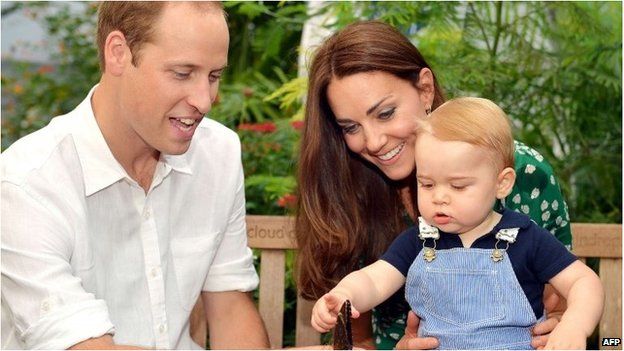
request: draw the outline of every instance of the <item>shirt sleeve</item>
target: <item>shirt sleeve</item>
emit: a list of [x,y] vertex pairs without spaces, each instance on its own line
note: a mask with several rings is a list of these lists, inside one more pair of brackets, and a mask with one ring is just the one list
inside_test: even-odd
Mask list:
[[516,141],[515,158],[516,181],[511,193],[504,201],[505,207],[527,215],[540,226],[552,234],[570,250],[572,241],[568,208],[551,166],[545,158],[535,150],[521,143]]
[[541,283],[546,284],[549,280],[578,259],[569,251],[552,235],[541,228],[533,224],[532,227],[532,248],[533,256],[530,262],[531,268]]
[[418,233],[415,227],[412,227],[400,234],[393,242],[385,253],[379,258],[389,263],[402,273],[406,277],[410,267],[422,248],[422,241],[418,238]]
[[253,264],[253,254],[247,243],[247,238],[245,216],[245,202],[243,169],[241,164],[238,171],[235,195],[226,230],[222,241],[218,249],[203,287],[204,291],[218,292],[223,291],[252,291],[258,286],[259,280]]
[[1,274],[1,287],[3,315],[10,315],[10,325],[3,320],[2,328],[10,328],[23,347],[29,349],[64,349],[87,339],[114,333],[114,328],[109,316],[106,303],[83,289],[80,278],[74,276],[70,261],[73,251],[73,236],[62,218],[53,211],[42,196],[25,186],[21,186],[8,182],[3,182],[1,190],[2,199],[1,248],[2,257]]

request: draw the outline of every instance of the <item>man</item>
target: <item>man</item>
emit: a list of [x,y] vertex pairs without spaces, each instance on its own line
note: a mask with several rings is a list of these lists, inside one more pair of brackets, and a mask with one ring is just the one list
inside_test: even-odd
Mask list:
[[18,141],[2,154],[2,348],[78,349],[147,347],[160,349],[197,347],[189,335],[189,315],[200,293],[207,313],[211,348],[268,348],[268,340],[262,321],[248,293],[257,286],[258,280],[246,240],[244,190],[239,141],[236,134],[214,121],[203,118],[216,98],[220,76],[227,63],[229,34],[220,3],[180,3],[104,2],[99,10],[98,43],[102,72],[101,80],[73,112],[53,119],[48,126]]

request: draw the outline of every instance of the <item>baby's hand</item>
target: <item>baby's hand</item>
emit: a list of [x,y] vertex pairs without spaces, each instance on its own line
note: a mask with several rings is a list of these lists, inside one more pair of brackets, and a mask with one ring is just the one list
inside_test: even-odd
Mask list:
[[[329,331],[336,325],[338,316],[343,303],[348,297],[342,294],[334,292],[329,292],[320,298],[313,307],[311,322],[312,326],[319,332],[324,333]],[[351,310],[353,319],[359,317],[359,312],[352,306]]]
[[576,328],[568,323],[561,321],[555,328],[550,335],[547,343],[544,349],[553,350],[584,350],[586,347],[586,336]]

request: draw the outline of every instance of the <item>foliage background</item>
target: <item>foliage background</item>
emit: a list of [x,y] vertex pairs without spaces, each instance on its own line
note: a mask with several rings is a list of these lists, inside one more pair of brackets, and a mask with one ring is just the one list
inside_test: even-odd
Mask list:
[[[304,23],[311,15],[327,16],[326,27],[336,30],[357,19],[379,19],[395,26],[408,35],[428,60],[448,97],[467,95],[483,96],[499,103],[514,121],[516,138],[539,150],[552,163],[567,198],[572,221],[599,222],[621,222],[622,136],[622,2],[326,2],[313,11],[303,2],[225,2],[231,37],[229,67],[222,79],[219,100],[209,115],[237,131],[242,139],[248,214],[287,214],[294,202],[296,155],[306,78],[297,77],[299,48]],[[41,22],[51,37],[58,39],[60,46],[50,65],[35,65],[23,62],[2,62],[2,150],[6,149],[16,139],[46,125],[52,117],[69,111],[80,102],[99,77],[96,49],[93,43],[96,3],[85,3],[81,13],[72,12],[62,4],[14,2],[3,9],[2,17],[15,11],[24,11]],[[293,345],[295,289],[292,277],[288,274],[285,329],[285,345]],[[51,11],[50,6],[60,7],[61,11]],[[292,270],[292,259],[288,260],[288,269]]]

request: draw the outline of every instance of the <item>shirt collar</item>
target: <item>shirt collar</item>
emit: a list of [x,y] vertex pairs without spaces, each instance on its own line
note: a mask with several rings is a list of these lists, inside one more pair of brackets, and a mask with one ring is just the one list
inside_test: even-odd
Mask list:
[[191,175],[193,174],[189,163],[188,158],[190,153],[188,151],[184,154],[180,155],[167,155],[161,154],[160,162],[162,162],[168,167],[175,171],[182,173]]
[[[83,178],[85,186],[85,196],[89,196],[125,178],[130,179],[128,174],[114,157],[107,144],[95,118],[91,101],[96,85],[89,92],[87,96],[75,109],[72,113],[75,120],[73,134],[77,151],[83,171]],[[163,177],[171,170],[193,175],[188,161],[189,153],[179,155],[162,155],[159,161],[165,164],[165,173]]]
[[89,196],[128,176],[127,173],[115,158],[110,150],[98,125],[95,118],[92,107],[91,100],[93,93],[97,87],[97,84],[89,92],[86,98],[71,112],[73,125],[72,135],[76,145],[77,153],[80,159],[85,187],[85,196]]

